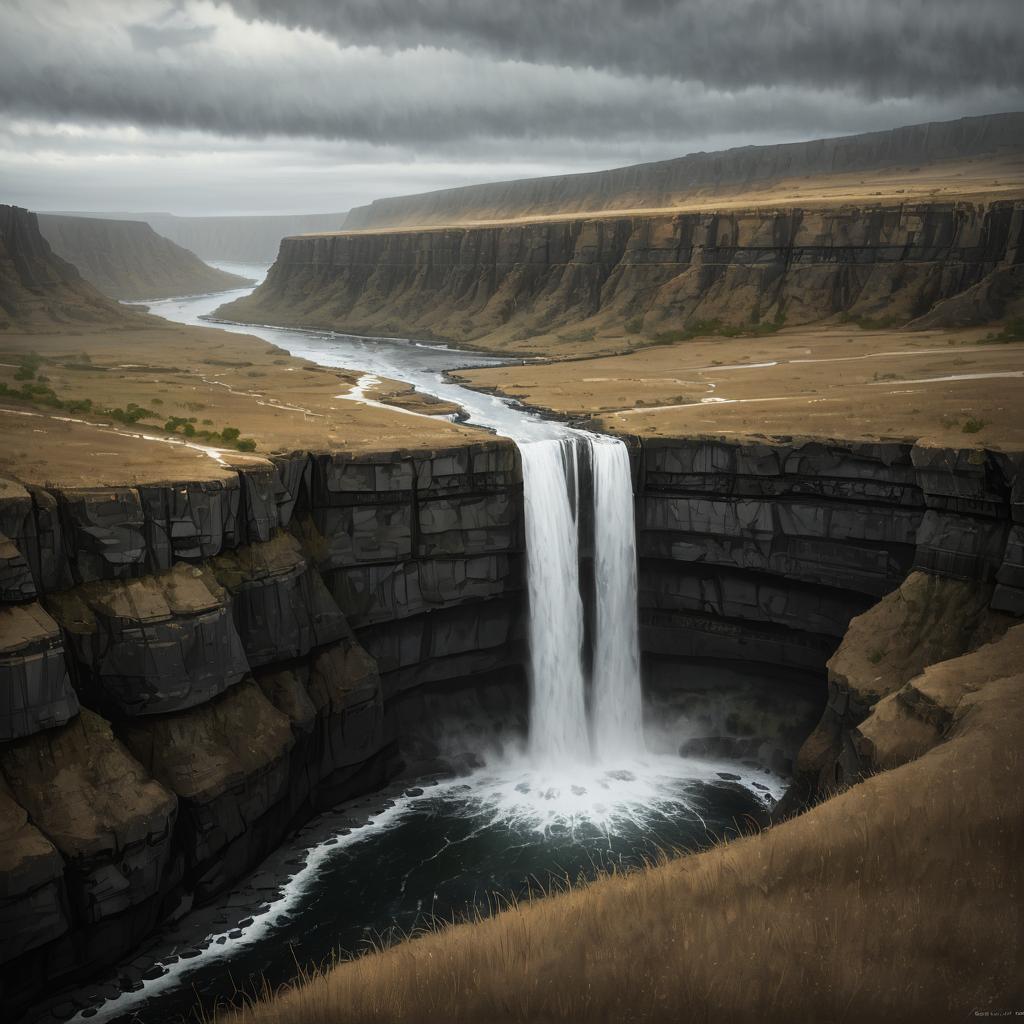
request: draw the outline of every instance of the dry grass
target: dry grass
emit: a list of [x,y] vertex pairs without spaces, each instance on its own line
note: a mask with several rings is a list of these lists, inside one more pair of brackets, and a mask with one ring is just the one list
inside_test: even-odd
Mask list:
[[234,1024],[368,1024],[374,1022],[641,1021],[814,1022],[967,1020],[978,1010],[1024,1010],[1022,973],[1021,856],[1024,851],[1024,798],[1021,785],[1024,676],[991,682],[969,700],[949,740],[912,763],[869,779],[798,818],[757,835],[627,876],[606,878],[567,893],[517,906],[481,923],[452,927],[311,976],[237,1013]]

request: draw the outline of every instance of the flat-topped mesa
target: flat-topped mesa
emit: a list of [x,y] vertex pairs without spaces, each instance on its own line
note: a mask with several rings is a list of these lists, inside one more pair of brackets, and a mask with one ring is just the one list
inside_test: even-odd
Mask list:
[[158,234],[146,222],[40,214],[38,218],[41,232],[57,254],[74,265],[85,279],[104,294],[116,299],[152,299],[225,290],[250,284],[249,279],[208,266],[193,253]]
[[[488,226],[296,237],[283,240],[279,257],[266,280],[252,295],[220,307],[218,315],[234,320],[329,328],[369,334],[400,334],[482,344],[488,348],[530,351],[531,339],[571,325],[575,333],[617,330],[620,347],[624,324],[636,323],[645,331],[687,328],[704,323],[757,327],[802,324],[839,317],[934,325],[985,322],[1020,304],[1024,292],[1024,200],[979,205],[965,202],[845,206],[827,209],[779,208],[573,219]],[[586,351],[601,350],[599,337]]]
[[53,331],[63,326],[138,327],[152,322],[145,316],[122,306],[101,294],[83,278],[72,264],[56,255],[40,232],[37,215],[19,207],[0,206],[0,331],[22,332]]
[[963,118],[955,121],[916,125],[851,136],[777,145],[741,147],[721,152],[694,153],[680,158],[593,172],[473,185],[414,195],[383,198],[349,212],[345,229],[374,229],[577,213],[604,210],[671,207],[712,191],[741,190],[786,179],[902,168],[914,173],[923,165],[988,156],[1004,156],[1024,152],[1024,112]]

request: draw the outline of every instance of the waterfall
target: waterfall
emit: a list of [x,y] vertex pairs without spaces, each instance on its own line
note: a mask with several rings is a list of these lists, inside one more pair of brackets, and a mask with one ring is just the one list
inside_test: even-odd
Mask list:
[[523,466],[530,618],[529,625],[531,676],[530,746],[532,756],[547,761],[579,761],[589,756],[582,657],[583,637],[583,608],[579,588],[577,523],[570,498],[569,469],[572,473],[573,498],[576,486],[576,455],[574,438],[532,441],[520,445]]
[[620,439],[574,432],[552,439],[521,441],[527,542],[531,686],[530,755],[549,762],[578,762],[591,755],[583,664],[584,615],[579,583],[579,525],[575,511],[579,506],[578,454],[585,445],[590,454],[593,479],[595,592],[594,664],[591,697],[593,752],[602,759],[643,750],[641,692],[637,627],[637,570],[632,485],[628,451]]
[[593,472],[595,588],[596,598],[592,710],[595,752],[600,757],[637,753],[643,749],[641,688],[637,614],[637,568],[633,492],[628,450],[622,440],[593,434],[590,439]]

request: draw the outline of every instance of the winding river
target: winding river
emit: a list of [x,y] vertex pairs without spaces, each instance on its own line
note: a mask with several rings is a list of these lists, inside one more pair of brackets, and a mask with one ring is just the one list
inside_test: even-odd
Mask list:
[[[687,701],[642,702],[636,622],[636,551],[628,454],[621,442],[545,419],[504,400],[463,388],[445,378],[445,371],[499,363],[497,357],[402,339],[367,339],[327,332],[217,323],[225,329],[259,336],[292,353],[320,364],[400,380],[463,407],[470,421],[513,439],[522,452],[530,598],[531,696],[529,730],[499,721],[483,741],[471,722],[450,724],[443,736],[452,769],[405,776],[383,792],[350,803],[313,821],[254,874],[221,899],[165,928],[139,957],[121,968],[114,979],[81,991],[79,1000],[93,1003],[75,1019],[153,1023],[187,1018],[199,1002],[205,1006],[293,978],[297,968],[446,920],[494,911],[504,902],[608,870],[636,865],[668,848],[698,848],[750,818],[759,819],[785,783],[756,755],[738,762],[710,760],[687,753],[696,737],[722,730],[713,711],[698,721]],[[593,482],[596,595],[593,670],[589,674],[578,566],[579,476],[585,464]],[[177,323],[206,324],[208,313],[249,289],[153,302],[151,311]],[[261,279],[267,269],[221,263],[225,269]],[[741,689],[752,680],[724,680]],[[366,399],[358,385],[348,398]]]

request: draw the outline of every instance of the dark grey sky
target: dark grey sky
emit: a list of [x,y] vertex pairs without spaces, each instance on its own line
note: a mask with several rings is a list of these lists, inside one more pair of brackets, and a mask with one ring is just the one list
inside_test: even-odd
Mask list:
[[0,200],[39,209],[160,210],[182,213],[335,211],[379,197],[478,181],[605,167],[736,145],[804,139],[1024,107],[1024,0],[387,0],[2,0],[0,21]]

